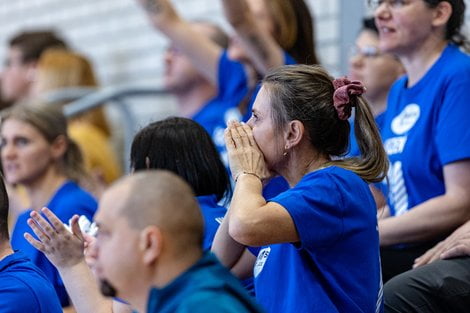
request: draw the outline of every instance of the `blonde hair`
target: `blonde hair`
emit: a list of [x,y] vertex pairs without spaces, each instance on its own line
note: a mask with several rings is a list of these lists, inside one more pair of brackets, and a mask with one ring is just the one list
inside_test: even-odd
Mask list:
[[272,108],[271,112],[276,131],[281,132],[289,121],[297,120],[303,123],[312,146],[320,153],[332,159],[325,165],[336,165],[354,172],[367,182],[377,182],[382,181],[388,170],[388,159],[383,147],[374,119],[368,104],[361,96],[351,96],[351,104],[356,105],[355,126],[355,133],[361,153],[361,158],[354,158],[340,159],[348,150],[349,143],[350,123],[346,120],[341,120],[333,104],[333,97],[334,91],[333,80],[321,66],[297,65],[280,67],[267,74],[263,81],[263,86],[269,96]]
[[67,122],[65,117],[59,107],[42,103],[28,101],[16,104],[12,107],[2,112],[1,119],[2,123],[9,119],[14,119],[29,124],[39,131],[46,140],[51,144],[60,136],[64,136],[67,141],[67,148],[59,165],[66,177],[78,183],[87,177],[84,167],[83,159],[79,148],[74,141],[70,139],[67,133]]
[[[41,92],[46,92],[69,87],[96,87],[98,84],[91,64],[88,59],[81,55],[64,49],[56,49],[52,48],[45,51],[41,56],[38,62],[37,69],[38,74],[37,78],[41,87]],[[82,114],[79,118],[94,125],[104,132],[108,137],[110,134],[110,129],[105,117],[104,112],[102,107],[98,107],[86,113]]]

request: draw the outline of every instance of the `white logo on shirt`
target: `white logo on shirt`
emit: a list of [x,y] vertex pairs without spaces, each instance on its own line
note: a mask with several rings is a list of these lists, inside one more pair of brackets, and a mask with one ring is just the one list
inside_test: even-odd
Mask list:
[[388,155],[399,154],[403,152],[407,140],[407,136],[398,136],[400,137],[395,137],[387,139],[384,143],[384,148],[387,154]]
[[407,190],[403,176],[402,163],[401,161],[397,161],[391,165],[388,174],[390,186],[389,191],[390,202],[394,206],[395,210],[395,216],[401,215],[407,211],[409,206],[408,201],[408,197]]
[[271,249],[272,248],[268,247],[263,249],[259,252],[254,268],[254,276],[255,278],[260,274],[263,269],[266,262],[270,253]]
[[418,120],[420,116],[420,107],[416,104],[408,104],[399,115],[394,118],[391,124],[391,128],[394,133],[398,135],[401,135],[407,132],[415,125]]

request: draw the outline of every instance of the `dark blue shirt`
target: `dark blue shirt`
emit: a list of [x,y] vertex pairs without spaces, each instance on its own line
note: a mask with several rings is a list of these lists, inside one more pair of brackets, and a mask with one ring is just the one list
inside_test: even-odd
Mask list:
[[223,266],[219,262],[213,254],[207,251],[198,262],[166,286],[162,288],[152,288],[150,291],[147,313],[184,313],[188,312],[197,313],[208,313],[212,312],[229,313],[262,312],[253,299],[249,296],[236,278]]
[[25,255],[20,252],[16,252],[0,260],[0,313],[62,313],[62,308],[58,298],[52,285],[42,271],[32,264],[30,260]]
[[210,249],[217,230],[222,221],[224,216],[226,212],[226,208],[221,206],[217,204],[217,200],[215,195],[209,195],[205,196],[200,196],[196,197],[200,206],[204,220],[204,226],[203,251],[210,250]]

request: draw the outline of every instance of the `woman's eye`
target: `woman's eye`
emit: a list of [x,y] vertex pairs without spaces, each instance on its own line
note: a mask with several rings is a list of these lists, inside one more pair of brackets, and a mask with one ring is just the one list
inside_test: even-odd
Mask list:
[[25,138],[19,138],[16,140],[16,144],[19,146],[24,146],[28,144],[29,142],[29,140]]

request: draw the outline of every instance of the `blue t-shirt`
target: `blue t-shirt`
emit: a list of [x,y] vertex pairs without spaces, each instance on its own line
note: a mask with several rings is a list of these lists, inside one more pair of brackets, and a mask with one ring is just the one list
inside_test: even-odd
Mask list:
[[269,312],[289,313],[306,312],[379,312],[383,311],[381,272],[380,268],[379,243],[375,203],[367,183],[354,173],[336,166],[332,166],[306,174],[296,186],[271,200],[283,206],[289,213],[295,225],[300,239],[298,243],[276,244],[264,247],[259,252],[254,269],[256,298],[261,305]]
[[215,195],[209,195],[205,196],[200,196],[196,197],[198,202],[201,209],[204,220],[204,228],[203,251],[210,250],[210,249],[217,230],[222,221],[224,217],[226,212],[226,208],[217,204],[217,200]]
[[396,82],[389,93],[388,105],[381,134],[384,142],[384,146],[390,160],[388,204],[392,215],[397,216],[430,199],[446,193],[443,174],[443,167],[447,164],[469,158],[470,154],[470,128],[468,124],[468,118],[470,114],[470,57],[463,53],[454,45],[449,44],[445,49],[440,57],[419,82],[410,88],[407,87],[408,77],[406,76]]
[[62,313],[62,308],[53,287],[42,271],[32,264],[30,260],[23,254],[18,251],[0,260],[0,312],[5,313]]
[[[12,233],[11,242],[13,249],[22,251],[33,263],[43,271],[54,287],[60,300],[62,306],[65,307],[70,305],[69,299],[63,283],[58,272],[54,266],[43,253],[36,249],[25,240],[23,235],[26,231],[31,234],[36,238],[35,234],[27,224],[27,221],[32,210],[27,210],[19,216]],[[91,221],[97,208],[97,202],[92,196],[73,182],[69,181],[62,185],[56,192],[50,201],[46,206],[63,222],[68,224],[70,218],[74,215],[85,215]]]
[[246,292],[235,277],[223,266],[219,262],[213,254],[207,251],[198,262],[166,286],[162,288],[151,288],[147,308],[148,313],[184,313],[188,312],[197,313],[217,312],[224,313],[256,313],[262,311],[250,296]]
[[208,102],[191,118],[205,128],[211,137],[217,149],[224,164],[228,167],[228,158],[224,140],[224,131],[227,126],[227,121],[234,120],[240,121],[242,118],[238,107],[244,96],[248,92],[248,88],[246,82],[240,79],[236,80],[226,79],[226,77],[238,77],[240,73],[244,73],[244,68],[242,64],[229,59],[225,50],[219,59],[218,72],[218,88],[216,96]]

